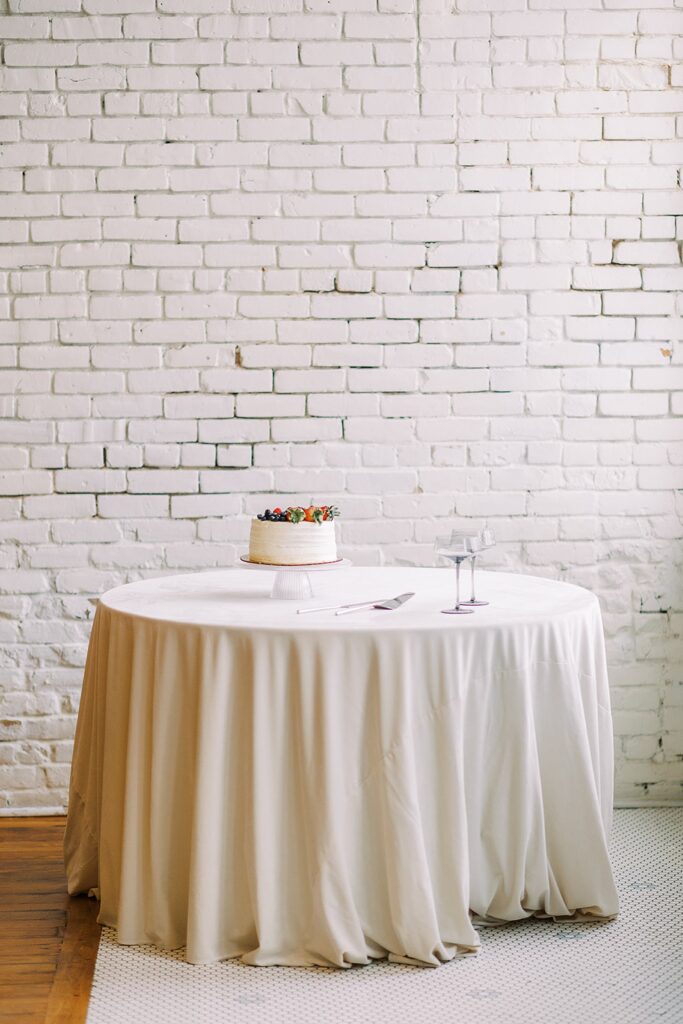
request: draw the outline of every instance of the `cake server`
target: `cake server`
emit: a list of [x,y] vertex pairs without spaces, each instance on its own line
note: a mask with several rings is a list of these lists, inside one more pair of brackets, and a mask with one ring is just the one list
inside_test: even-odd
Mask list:
[[368,602],[361,605],[347,606],[338,609],[335,614],[338,615],[346,614],[364,608],[368,608],[388,610],[393,610],[399,607],[412,597],[415,594],[411,592],[399,595],[393,598],[384,600],[377,602]]

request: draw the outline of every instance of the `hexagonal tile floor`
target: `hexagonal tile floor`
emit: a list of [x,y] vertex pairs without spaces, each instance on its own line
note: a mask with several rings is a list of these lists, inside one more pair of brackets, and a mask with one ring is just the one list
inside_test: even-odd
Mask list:
[[318,968],[253,968],[234,961],[198,966],[185,963],[182,950],[169,953],[148,946],[117,946],[112,929],[103,930],[93,984],[87,1024],[309,1024],[581,1024],[671,1024],[683,1022],[683,808],[616,810],[612,841],[612,855],[622,906],[619,918],[611,923],[574,924],[532,920],[494,928],[480,928],[482,947],[478,955],[458,959],[432,970],[381,962],[344,971]]

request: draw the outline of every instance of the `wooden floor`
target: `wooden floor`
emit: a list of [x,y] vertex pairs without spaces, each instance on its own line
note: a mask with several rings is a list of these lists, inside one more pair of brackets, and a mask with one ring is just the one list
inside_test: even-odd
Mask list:
[[72,897],[67,896],[62,854],[65,819],[60,817],[2,818],[0,822],[0,1021],[7,1024],[82,1024],[85,1020],[100,931],[96,921],[99,903],[84,896]]

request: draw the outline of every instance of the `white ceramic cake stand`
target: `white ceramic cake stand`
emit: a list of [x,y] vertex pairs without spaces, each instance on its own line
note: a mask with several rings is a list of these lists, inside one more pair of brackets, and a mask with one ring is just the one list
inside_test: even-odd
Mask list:
[[325,571],[335,570],[352,564],[348,559],[339,559],[334,562],[293,566],[277,565],[252,562],[245,556],[240,556],[240,562],[247,568],[273,572],[275,577],[270,597],[274,599],[285,600],[305,600],[313,596],[313,588],[309,574]]

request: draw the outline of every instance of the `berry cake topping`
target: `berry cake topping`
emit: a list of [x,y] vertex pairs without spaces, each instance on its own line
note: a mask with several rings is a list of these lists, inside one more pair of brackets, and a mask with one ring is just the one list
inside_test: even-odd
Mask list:
[[278,506],[272,510],[266,509],[264,513],[257,515],[257,519],[262,521],[300,523],[307,522],[321,523],[338,517],[340,513],[336,506],[312,506],[304,507],[291,506],[284,510]]

